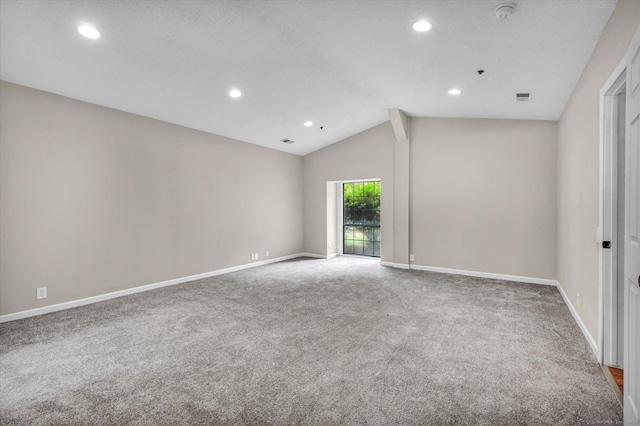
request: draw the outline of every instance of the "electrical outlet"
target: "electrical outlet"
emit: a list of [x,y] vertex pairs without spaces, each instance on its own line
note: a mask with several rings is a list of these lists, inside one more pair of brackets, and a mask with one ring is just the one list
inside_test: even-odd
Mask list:
[[36,299],[43,299],[47,298],[47,287],[43,287],[41,288],[37,288],[36,295]]
[[410,261],[414,261],[415,259],[414,254],[410,254]]
[[266,257],[269,257],[270,255],[269,251],[266,251]]
[[251,255],[251,259],[254,260],[255,260],[255,255],[253,252]]
[[580,296],[578,293],[577,296],[576,300],[577,306],[580,306]]
[[258,260],[259,258],[259,254],[257,253],[255,253],[255,260]]
[[331,248],[332,246],[331,242],[328,242],[328,248]]

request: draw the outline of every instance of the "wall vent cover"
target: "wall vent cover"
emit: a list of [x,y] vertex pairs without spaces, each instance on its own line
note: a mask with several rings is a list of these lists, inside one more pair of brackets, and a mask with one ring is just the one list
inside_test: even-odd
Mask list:
[[531,94],[529,93],[516,93],[516,101],[519,102],[527,102],[531,101]]
[[294,141],[287,138],[285,138],[280,141],[280,142],[290,144],[294,143]]

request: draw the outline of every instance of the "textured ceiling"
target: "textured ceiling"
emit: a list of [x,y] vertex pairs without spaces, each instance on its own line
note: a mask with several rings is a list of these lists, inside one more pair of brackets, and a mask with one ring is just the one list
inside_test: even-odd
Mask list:
[[[617,2],[609,0],[556,1],[518,0],[514,14],[507,20],[497,20],[494,11],[501,1],[128,1],[0,1],[0,79],[248,142],[303,155],[388,120],[387,108],[399,108],[412,116],[539,119],[558,119]],[[76,30],[81,23],[93,23],[103,35],[99,40],[84,39]],[[434,25],[430,32],[416,33],[411,24],[424,17]],[[532,103],[515,103],[515,92],[532,92]],[[244,96],[234,100],[227,95],[232,86],[240,89]],[[446,93],[453,86],[464,92],[457,98]],[[278,142],[285,137],[297,142],[291,145]],[[307,119],[315,122],[311,128],[302,126]],[[481,77],[475,71],[486,69]]]

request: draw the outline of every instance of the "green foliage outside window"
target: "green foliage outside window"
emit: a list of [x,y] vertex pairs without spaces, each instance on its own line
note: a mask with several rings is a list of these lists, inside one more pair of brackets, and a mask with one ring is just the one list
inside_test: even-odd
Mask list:
[[379,181],[372,181],[370,182],[359,182],[344,184],[344,200],[345,224],[374,224],[379,226],[380,218],[380,190],[381,186]]
[[343,253],[352,254],[380,257],[380,192],[381,186],[379,181],[343,183],[344,225],[344,236]]

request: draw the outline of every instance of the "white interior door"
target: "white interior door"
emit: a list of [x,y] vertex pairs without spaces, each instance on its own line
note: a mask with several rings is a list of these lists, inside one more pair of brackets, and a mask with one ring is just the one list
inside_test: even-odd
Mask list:
[[625,332],[624,357],[624,423],[635,424],[640,420],[639,412],[640,404],[640,246],[640,25],[638,27],[627,52],[626,135],[626,154],[625,181],[627,193],[625,204],[625,265],[624,284],[625,288],[624,327]]
[[602,334],[600,334],[602,346],[602,361],[605,365],[623,368],[624,352],[623,344],[624,340],[624,263],[625,179],[625,167],[626,97],[626,56],[612,74],[601,90],[602,133],[601,148],[601,219],[600,226],[601,237],[598,242],[602,244],[600,251],[600,261],[602,292]]

